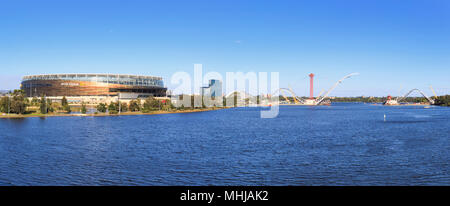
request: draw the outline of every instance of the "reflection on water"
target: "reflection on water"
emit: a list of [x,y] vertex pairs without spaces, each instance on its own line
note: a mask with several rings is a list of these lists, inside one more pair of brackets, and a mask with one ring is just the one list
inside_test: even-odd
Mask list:
[[84,117],[58,117],[11,119],[0,119],[0,169],[0,185],[450,185],[449,163],[450,155],[449,125],[450,109],[443,107],[390,107],[342,103],[331,106],[310,107],[294,106],[282,106],[277,119],[260,119],[259,108],[239,108],[197,113],[138,116]]

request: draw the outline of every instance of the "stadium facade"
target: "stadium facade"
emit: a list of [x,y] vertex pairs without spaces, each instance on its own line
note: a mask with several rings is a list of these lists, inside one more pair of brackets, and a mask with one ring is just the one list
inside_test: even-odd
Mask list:
[[27,97],[38,97],[44,95],[48,97],[60,97],[64,96],[69,97],[102,97],[126,99],[145,98],[150,96],[157,97],[165,97],[167,89],[164,85],[163,81],[161,77],[148,76],[132,75],[108,74],[47,74],[43,75],[32,75],[23,77],[21,85],[21,89],[25,91]]

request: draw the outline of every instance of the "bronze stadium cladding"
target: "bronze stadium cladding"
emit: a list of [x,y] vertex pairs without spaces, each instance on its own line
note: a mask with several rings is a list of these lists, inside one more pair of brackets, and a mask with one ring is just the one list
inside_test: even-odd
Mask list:
[[29,97],[45,95],[48,96],[116,96],[120,92],[150,93],[151,93],[155,96],[165,96],[167,88],[155,86],[143,86],[129,85],[117,84],[98,82],[87,81],[69,80],[27,80],[22,83],[21,88],[25,91],[27,96]]

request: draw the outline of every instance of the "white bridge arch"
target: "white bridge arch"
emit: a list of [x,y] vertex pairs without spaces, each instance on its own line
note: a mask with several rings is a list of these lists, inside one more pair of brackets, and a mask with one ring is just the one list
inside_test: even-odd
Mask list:
[[290,93],[294,99],[295,103],[305,104],[306,103],[309,105],[318,105],[327,98],[330,93],[341,83],[346,79],[351,77],[352,76],[360,74],[358,73],[352,73],[350,74],[345,76],[339,80],[322,96],[319,93],[319,96],[312,100],[306,100],[297,96],[291,89],[285,88],[281,88],[271,95],[274,95],[280,92],[284,92],[285,91]]
[[417,91],[424,97],[432,104],[434,104],[435,103],[433,99],[429,98],[425,93],[420,90],[416,88],[411,90],[403,96],[402,97],[398,97],[397,96],[396,101],[399,102],[403,100],[411,94],[412,92]]

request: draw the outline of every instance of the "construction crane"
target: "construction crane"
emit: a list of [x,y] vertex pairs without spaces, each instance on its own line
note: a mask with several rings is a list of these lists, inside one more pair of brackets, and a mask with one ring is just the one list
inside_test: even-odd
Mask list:
[[[285,100],[285,101],[289,103],[292,102],[288,99],[286,94],[284,90],[280,90],[282,94],[281,95]],[[294,99],[295,101],[295,98]]]
[[437,99],[438,98],[436,93],[432,86],[430,84],[430,88],[434,95],[435,99]]
[[293,91],[290,85],[288,85],[288,89],[293,96],[293,98],[296,104],[297,103],[301,102],[303,101],[299,101],[296,96],[296,95]]
[[[279,90],[284,96],[288,96],[283,92],[287,92],[290,93],[295,103],[296,104],[300,104],[304,102],[305,101],[301,98],[297,97],[295,93],[290,89],[286,88],[280,88],[280,89],[273,93],[272,95],[276,94]],[[283,97],[286,98],[288,97]],[[290,100],[289,102],[291,102]]]

